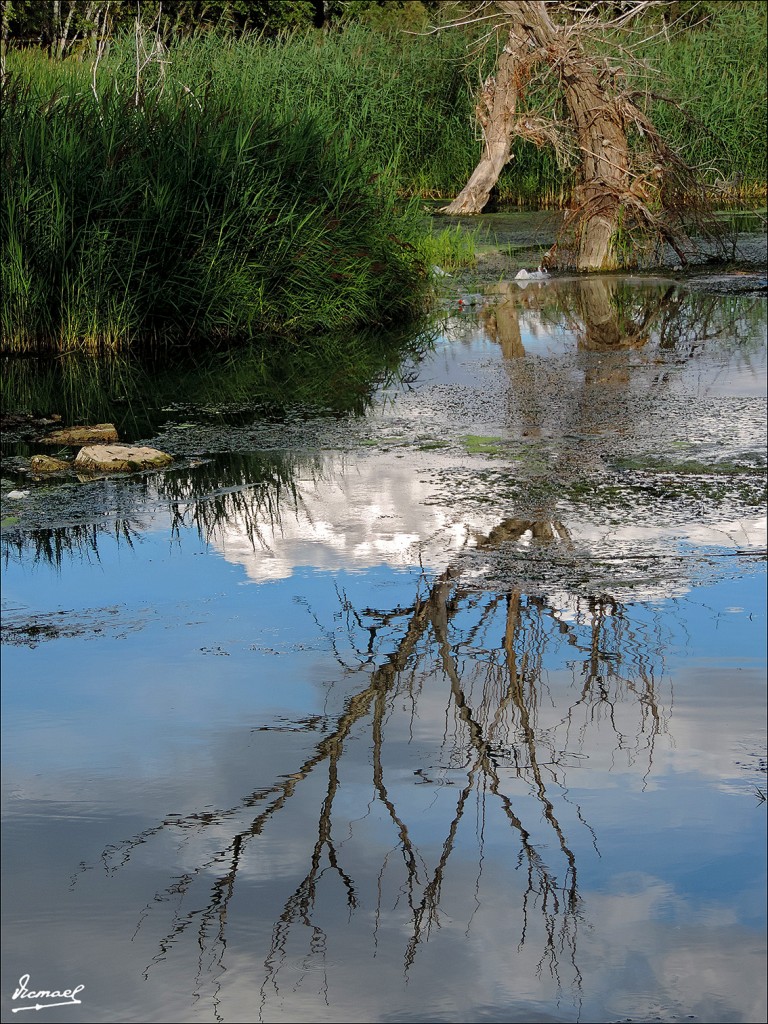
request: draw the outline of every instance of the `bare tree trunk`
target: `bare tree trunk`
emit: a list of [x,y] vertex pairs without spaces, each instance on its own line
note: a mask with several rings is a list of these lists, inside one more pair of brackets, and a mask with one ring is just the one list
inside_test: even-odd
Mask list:
[[609,91],[612,78],[598,75],[599,65],[585,53],[575,30],[568,33],[553,24],[542,0],[532,2],[500,2],[498,6],[527,32],[533,44],[546,50],[550,62],[557,63],[558,73],[580,156],[579,183],[575,192],[570,222],[576,222],[576,270],[601,270],[618,269],[619,263],[611,243],[618,227],[622,196],[628,192],[630,184],[628,143],[623,119],[617,103]]
[[51,47],[52,55],[58,55],[58,46],[62,31],[61,24],[61,0],[52,0],[52,12],[53,34],[54,38],[51,43]]
[[620,266],[612,244],[620,223],[622,199],[630,190],[629,150],[621,108],[613,94],[612,77],[601,73],[604,67],[585,54],[576,28],[570,25],[554,25],[542,0],[522,0],[495,4],[510,24],[509,39],[501,56],[496,76],[488,79],[477,109],[484,136],[483,156],[463,191],[442,213],[481,213],[504,165],[511,159],[511,143],[516,135],[541,145],[555,141],[558,132],[536,117],[515,115],[519,88],[526,82],[534,63],[540,59],[556,69],[579,154],[579,180],[566,226],[572,231],[575,251],[569,262],[579,270],[610,270]]
[[467,183],[455,200],[441,210],[445,214],[468,215],[482,212],[503,168],[511,159],[511,147],[513,136],[517,94],[514,78],[515,59],[507,45],[499,56],[497,74],[487,77],[476,106],[476,116],[483,132],[483,151],[479,162]]
[[2,26],[0,38],[0,85],[5,83],[6,77],[6,56],[8,44],[9,32],[8,5],[8,0],[0,0]]
[[612,270],[619,268],[619,260],[612,242],[619,226],[622,197],[629,192],[630,185],[628,144],[624,125],[615,105],[598,84],[587,58],[580,54],[572,60],[565,60],[562,74],[565,96],[581,155],[580,180],[572,200],[571,222],[576,221],[577,270]]

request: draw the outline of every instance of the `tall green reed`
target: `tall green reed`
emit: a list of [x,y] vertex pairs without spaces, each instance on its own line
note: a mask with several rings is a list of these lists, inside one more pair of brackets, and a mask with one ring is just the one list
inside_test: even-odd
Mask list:
[[732,195],[765,196],[766,170],[766,110],[768,106],[768,85],[765,74],[768,37],[768,5],[762,3],[718,4],[711,6],[710,18],[704,25],[676,34],[667,42],[645,45],[640,51],[660,73],[661,89],[678,102],[678,107],[656,101],[651,110],[654,122],[694,167],[699,167],[705,180]]
[[[493,70],[493,48],[478,52],[465,33],[446,31],[427,36],[377,33],[354,25],[338,35],[307,36],[298,34],[267,42],[243,41],[225,58],[213,39],[177,52],[176,60],[188,64],[190,79],[204,80],[223,58],[229,67],[247,66],[285,111],[305,107],[334,110],[339,121],[352,127],[359,136],[370,138],[378,153],[384,155],[401,194],[441,199],[455,195],[464,185],[481,152],[481,140],[474,118],[475,94],[485,76]],[[664,34],[655,23],[643,24],[632,38],[623,33],[606,43],[610,46],[632,44],[655,71],[647,80],[632,84],[671,97],[673,105],[651,100],[652,117],[688,163],[703,168],[712,182],[723,182],[740,174],[745,192],[748,183],[765,187],[766,4],[711,4],[707,24]],[[517,140],[513,145],[513,158],[499,179],[495,195],[501,204],[528,207],[562,205],[568,201],[574,176],[559,166],[553,150]],[[559,101],[551,83],[528,98],[544,110],[557,114]]]
[[193,91],[180,77],[169,74],[161,87],[147,76],[137,105],[130,64],[117,48],[112,61],[100,70],[95,91],[68,66],[52,66],[36,55],[16,55],[5,88],[4,159],[10,172],[2,204],[2,330],[5,349],[52,347],[112,348],[203,339],[228,341],[265,333],[298,347],[320,332],[346,332],[412,315],[420,308],[427,277],[415,245],[421,230],[416,208],[398,202],[392,182],[351,128],[337,125],[330,110],[286,110],[246,72],[230,77],[224,72]]

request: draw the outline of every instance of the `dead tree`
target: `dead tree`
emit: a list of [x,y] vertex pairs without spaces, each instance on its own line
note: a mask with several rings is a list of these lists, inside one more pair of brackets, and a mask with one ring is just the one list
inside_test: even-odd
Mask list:
[[[514,139],[554,146],[562,163],[568,163],[576,170],[576,183],[559,241],[548,254],[544,264],[586,271],[612,270],[635,263],[642,248],[668,241],[684,263],[689,242],[680,214],[685,206],[690,213],[697,192],[694,173],[659,135],[643,108],[646,93],[630,86],[625,66],[634,62],[627,48],[621,50],[622,63],[596,52],[590,41],[598,34],[617,31],[657,2],[648,0],[622,4],[622,14],[609,21],[598,21],[591,12],[600,5],[554,3],[543,0],[480,2],[466,22],[488,19],[506,39],[494,73],[485,80],[477,102],[476,115],[482,131],[483,147],[481,159],[460,195],[440,212],[463,215],[481,213],[504,166],[511,160]],[[530,99],[531,89],[545,74],[554,81],[565,117],[542,116]],[[557,8],[557,21],[549,14],[552,7]]]

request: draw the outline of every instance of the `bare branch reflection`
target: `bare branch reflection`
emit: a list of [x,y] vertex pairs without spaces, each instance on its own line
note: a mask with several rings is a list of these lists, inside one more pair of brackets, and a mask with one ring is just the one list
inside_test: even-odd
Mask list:
[[[600,762],[605,772],[639,764],[646,781],[653,770],[657,740],[669,730],[673,701],[664,670],[665,626],[662,617],[650,623],[612,593],[577,586],[562,572],[560,591],[529,587],[511,572],[498,588],[473,583],[459,558],[436,577],[423,572],[411,595],[395,607],[360,607],[340,582],[328,587],[333,608],[307,593],[301,599],[333,672],[322,713],[253,727],[254,733],[283,732],[279,767],[263,757],[245,796],[218,807],[206,804],[172,815],[104,849],[101,860],[106,873],[131,871],[138,851],[172,843],[178,866],[148,899],[136,926],[158,934],[148,972],[191,947],[195,957],[195,993],[210,989],[215,1009],[237,915],[250,913],[259,881],[259,899],[271,899],[268,935],[251,922],[249,938],[256,950],[261,1019],[298,982],[313,978],[320,996],[327,999],[333,963],[364,935],[364,950],[376,957],[386,941],[395,941],[404,976],[411,976],[428,943],[459,919],[465,936],[471,936],[489,884],[488,835],[493,828],[494,857],[505,866],[504,885],[493,895],[513,922],[518,949],[534,950],[538,969],[579,993],[578,934],[584,918],[579,889],[580,850],[599,849],[600,839],[573,798],[574,780]],[[542,368],[527,358],[525,334],[549,318],[577,334],[577,352],[620,353],[622,359],[590,362],[560,415],[572,432],[629,429],[630,413],[617,400],[627,386],[627,360],[672,342],[679,306],[675,289],[665,285],[640,304],[614,280],[592,280],[582,286],[554,282],[538,292],[507,286],[487,319],[488,331],[502,348],[511,387],[510,414],[522,420],[522,434],[542,430],[541,390],[513,384]],[[208,543],[238,530],[244,547],[263,553],[289,514],[308,513],[297,478],[322,479],[324,460],[230,456],[162,476],[156,493],[170,506],[173,536],[192,528]],[[495,557],[524,543],[551,555],[573,550],[574,540],[554,497],[550,503],[506,509],[490,530],[473,536],[473,551]],[[706,302],[688,316],[685,345],[715,326]],[[584,475],[584,453],[572,446],[572,476]],[[595,412],[595,390],[600,389],[608,409]]]
[[[644,756],[651,771],[654,739],[666,728],[670,702],[661,702],[660,637],[642,635],[630,622],[627,610],[608,596],[578,603],[569,613],[549,599],[512,589],[500,595],[463,587],[456,567],[446,570],[407,608],[360,609],[346,621],[376,666],[350,669],[349,692],[337,716],[294,722],[293,729],[324,732],[293,771],[259,786],[234,806],[169,816],[157,825],[104,851],[103,864],[109,872],[129,869],[134,851],[166,834],[190,837],[211,851],[153,895],[138,925],[145,928],[166,906],[172,915],[149,970],[165,961],[191,929],[198,952],[196,991],[216,986],[225,965],[228,923],[237,900],[242,869],[279,819],[291,814],[292,799],[307,785],[304,801],[318,799],[314,834],[306,834],[305,869],[287,893],[263,955],[262,1013],[299,974],[315,978],[321,997],[330,983],[327,968],[339,938],[331,925],[342,905],[351,919],[369,908],[374,956],[382,925],[395,917],[406,929],[401,954],[406,977],[422,948],[443,924],[444,909],[466,885],[467,839],[474,833],[477,887],[483,874],[485,822],[500,814],[509,831],[510,862],[524,879],[519,907],[518,946],[538,942],[537,963],[561,984],[580,985],[577,946],[580,907],[576,853],[569,831],[582,828],[594,845],[598,840],[568,796],[568,776],[589,761],[591,730],[609,725],[615,735],[615,755]],[[418,757],[411,785],[428,785],[439,804],[442,835],[419,840],[420,826],[405,790],[397,750],[387,757],[389,742],[413,744],[413,725],[434,718],[441,706],[442,739]],[[359,756],[353,753],[362,740],[370,747],[370,798],[359,819],[336,807],[345,780],[361,785]],[[527,530],[549,542],[569,537],[563,524],[507,521],[480,541],[484,546],[509,543]],[[572,651],[570,696],[563,704],[562,684],[549,684],[547,667],[554,650],[565,645]],[[364,824],[379,808],[391,831],[388,842],[366,841]],[[454,787],[455,800],[445,804],[443,786]],[[372,863],[360,867],[359,843]],[[385,649],[394,629],[399,637],[394,648]],[[350,598],[339,591],[341,609]]]

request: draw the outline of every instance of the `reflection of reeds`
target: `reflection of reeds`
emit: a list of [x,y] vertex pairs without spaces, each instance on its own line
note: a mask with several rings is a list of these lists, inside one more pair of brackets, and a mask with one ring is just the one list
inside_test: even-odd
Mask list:
[[31,554],[32,561],[48,563],[60,569],[64,557],[99,560],[99,543],[106,536],[114,537],[118,543],[124,542],[132,547],[134,539],[144,527],[143,522],[127,519],[117,519],[110,523],[98,523],[76,524],[64,527],[42,528],[29,530],[7,529],[2,532],[2,557],[5,562],[27,560]]
[[[279,531],[281,521],[288,508],[298,511],[302,504],[302,495],[295,478],[319,480],[323,474],[325,461],[322,454],[260,453],[232,453],[224,456],[203,461],[193,468],[172,468],[163,473],[144,479],[142,488],[127,496],[137,501],[150,499],[154,508],[160,502],[168,505],[171,537],[178,538],[185,529],[194,528],[204,543],[213,543],[234,521],[255,550],[269,548],[273,531]],[[64,559],[99,559],[99,545],[107,538],[133,546],[133,539],[147,527],[137,517],[121,515],[98,523],[76,523],[67,526],[27,529],[8,527],[2,531],[2,556],[6,562],[30,558],[60,568]]]
[[97,358],[81,353],[69,353],[43,359],[10,355],[0,358],[3,411],[7,412],[59,413],[66,423],[115,422],[121,438],[129,440],[147,436],[174,413],[215,423],[242,422],[257,415],[278,417],[288,409],[300,408],[359,414],[368,407],[377,388],[401,380],[433,344],[435,329],[381,331],[329,338],[321,351],[294,350],[283,353],[257,343],[219,352],[178,353],[160,365],[155,360],[118,353]]
[[115,422],[122,437],[136,432],[146,420],[144,413],[150,399],[152,376],[135,363],[119,357],[105,359],[81,358],[74,354],[63,354],[55,357],[39,358],[32,356],[5,355],[0,358],[3,412],[60,414],[66,424]]
[[263,531],[277,529],[286,506],[296,509],[301,505],[301,493],[295,482],[297,475],[317,479],[321,476],[324,460],[322,455],[256,454],[232,453],[226,456],[207,461],[191,470],[175,470],[167,472],[158,480],[157,493],[159,498],[169,503],[172,535],[177,536],[185,529],[194,527],[203,541],[211,543],[235,520],[254,549],[268,547],[268,541]]

